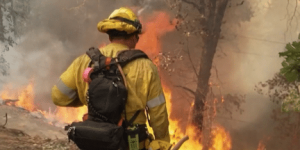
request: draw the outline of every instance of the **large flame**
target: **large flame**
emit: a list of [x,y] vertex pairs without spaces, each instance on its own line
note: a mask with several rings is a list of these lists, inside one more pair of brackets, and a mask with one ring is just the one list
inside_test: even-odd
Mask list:
[[148,21],[144,21],[142,18],[141,21],[143,24],[145,29],[143,33],[140,37],[140,41],[138,43],[136,47],[146,52],[150,57],[157,56],[161,51],[161,43],[159,39],[159,38],[164,35],[168,32],[173,31],[175,28],[175,24],[170,24],[170,18],[167,13],[161,12],[156,12]]
[[[184,135],[188,135],[190,139],[186,142],[184,143],[180,149],[181,150],[202,150],[204,146],[200,143],[201,139],[201,134],[198,130],[194,125],[190,124],[186,127],[186,131],[184,133],[183,131],[179,126],[179,121],[175,119],[169,118],[169,124],[170,122],[169,128],[170,132],[171,142],[173,144],[177,143]],[[218,125],[217,125],[215,126],[214,126],[211,132],[212,140],[212,144],[209,150],[229,150],[232,148],[230,135],[222,126]],[[164,86],[164,92],[167,104],[167,108],[169,113],[172,112],[172,103],[171,98],[172,100],[172,94],[170,89],[165,85]]]
[[232,148],[231,145],[231,137],[230,139],[229,133],[226,132],[224,128],[220,126],[216,126],[212,131],[213,140],[213,144],[211,148],[208,150],[230,150]]

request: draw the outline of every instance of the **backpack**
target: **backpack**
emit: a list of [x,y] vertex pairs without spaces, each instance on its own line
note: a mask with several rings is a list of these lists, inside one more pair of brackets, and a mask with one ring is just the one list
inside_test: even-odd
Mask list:
[[[126,121],[125,105],[127,100],[127,94],[126,81],[122,69],[128,63],[138,58],[149,58],[146,54],[140,50],[126,50],[122,51],[114,58],[106,57],[101,53],[99,49],[91,47],[86,53],[91,58],[91,62],[93,65],[93,70],[90,75],[90,81],[86,99],[88,108],[88,118],[86,121],[78,122],[74,122],[70,125],[66,127],[67,133],[70,140],[74,141],[77,146],[81,149],[86,150],[122,150],[126,148],[124,136],[125,132],[124,126],[117,126],[124,112]],[[137,116],[140,111],[137,111],[133,117],[126,124],[131,124]]]

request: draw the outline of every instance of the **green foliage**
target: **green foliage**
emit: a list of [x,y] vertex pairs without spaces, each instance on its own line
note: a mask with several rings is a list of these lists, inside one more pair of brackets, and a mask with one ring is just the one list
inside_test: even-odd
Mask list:
[[293,111],[298,112],[300,111],[300,96],[298,92],[299,91],[293,90],[289,93],[289,94],[283,101],[281,107],[282,112],[289,112]]
[[285,59],[282,63],[282,68],[280,69],[280,73],[290,82],[299,81],[300,79],[300,41],[295,41],[291,43],[288,43],[285,48],[286,50],[286,51],[278,53],[280,57],[284,57]]

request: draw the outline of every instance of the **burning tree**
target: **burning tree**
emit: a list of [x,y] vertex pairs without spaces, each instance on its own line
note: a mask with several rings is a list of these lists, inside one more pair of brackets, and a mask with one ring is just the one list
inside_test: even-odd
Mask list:
[[[191,121],[193,125],[197,126],[197,130],[202,132],[203,130],[204,139],[200,139],[204,145],[204,149],[210,149],[213,134],[211,134],[214,117],[216,116],[217,111],[227,111],[230,115],[234,111],[232,107],[237,107],[237,109],[240,113],[244,111],[239,106],[245,101],[245,97],[240,95],[225,95],[223,96],[219,85],[211,82],[212,69],[216,70],[216,76],[218,76],[217,69],[213,67],[213,62],[217,47],[218,41],[224,37],[221,33],[221,26],[227,21],[223,20],[226,9],[232,6],[238,7],[244,4],[244,1],[214,0],[209,1],[205,0],[195,1],[197,0],[166,0],[167,4],[174,10],[176,11],[177,24],[176,29],[184,33],[184,39],[180,44],[186,47],[182,51],[186,52],[185,59],[189,61],[188,63],[191,68],[186,69],[187,64],[184,67],[185,75],[180,78],[186,80],[192,78],[194,79],[189,82],[183,83],[184,86],[179,85],[177,86],[189,92],[193,96],[189,98],[195,100],[192,104],[193,109],[191,113],[192,115]],[[200,45],[201,47],[194,46],[196,52],[192,53],[191,48],[189,48],[189,42],[191,43],[196,40],[198,46]],[[183,56],[176,56],[173,58],[167,55],[167,59],[170,59],[171,62],[177,59],[181,60]],[[192,71],[193,75],[187,77],[187,73]],[[218,94],[214,93],[213,88],[217,88]],[[194,66],[193,58],[198,61]],[[172,73],[175,69],[166,69]],[[176,67],[178,75],[181,71]],[[204,133],[207,126],[208,134]],[[170,66],[168,63],[164,67]],[[177,79],[176,84],[180,84]],[[250,15],[251,19],[251,12],[246,16]]]
[[[169,5],[173,8],[177,8],[178,12],[177,17],[179,22],[176,28],[183,29],[187,37],[194,34],[201,38],[203,45],[199,63],[200,68],[197,72],[197,68],[193,66],[193,70],[197,77],[197,87],[195,92],[185,87],[183,88],[189,90],[195,97],[192,122],[198,126],[199,130],[203,130],[203,114],[208,92],[209,94],[209,79],[210,79],[213,60],[220,35],[221,30],[221,26],[223,22],[223,17],[229,0],[212,0],[208,1],[204,0],[199,1],[191,0],[186,0],[178,1],[174,1],[168,1]],[[195,8],[197,13],[197,18],[190,22],[186,20],[187,13],[182,12],[183,5],[189,5]]]

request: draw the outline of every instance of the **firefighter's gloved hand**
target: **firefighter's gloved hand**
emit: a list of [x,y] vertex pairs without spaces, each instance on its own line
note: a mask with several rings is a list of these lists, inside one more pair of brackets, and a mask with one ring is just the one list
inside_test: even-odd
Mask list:
[[172,145],[170,143],[160,140],[153,140],[150,144],[148,150],[170,150]]

